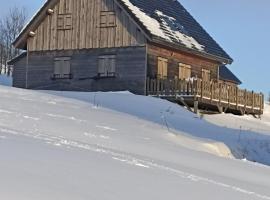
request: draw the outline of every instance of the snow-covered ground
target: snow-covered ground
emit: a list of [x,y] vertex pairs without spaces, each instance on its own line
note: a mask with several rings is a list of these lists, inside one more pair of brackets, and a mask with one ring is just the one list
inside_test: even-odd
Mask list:
[[133,95],[127,92],[113,93],[40,92],[0,86],[0,199],[18,200],[47,199],[76,199],[80,200],[89,199],[179,199],[270,199],[270,167],[246,161],[234,159],[239,154],[245,154],[254,160],[255,155],[249,152],[253,147],[262,156],[257,160],[267,164],[269,157],[265,146],[260,149],[257,144],[246,147],[244,143],[243,135],[254,136],[265,141],[269,140],[267,135],[243,129],[240,135],[239,130],[234,127],[227,128],[206,117],[211,123],[187,111],[181,107],[166,101],[154,98]]
[[266,134],[270,135],[270,106],[268,102],[266,105],[265,103],[264,113],[265,114],[261,116],[261,119],[258,119],[250,115],[240,116],[229,114],[208,115],[205,115],[205,118],[210,122],[220,126],[227,127],[240,130],[247,130]]
[[4,73],[3,67],[5,66],[2,67],[2,72],[0,74],[0,85],[11,86],[12,84],[12,77],[10,76],[8,76],[5,74]]

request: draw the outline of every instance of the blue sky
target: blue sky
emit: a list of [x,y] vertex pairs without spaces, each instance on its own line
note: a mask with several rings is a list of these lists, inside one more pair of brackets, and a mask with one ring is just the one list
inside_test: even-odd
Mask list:
[[[261,91],[268,95],[270,91],[270,66],[269,62],[270,54],[270,11],[269,13],[270,4],[270,0],[258,0],[254,1],[240,0],[233,1],[223,0],[205,0],[201,1],[197,0],[179,0],[216,41],[230,54],[234,61],[230,68],[240,79],[243,83],[241,87],[247,88],[250,90]],[[19,0],[0,0],[1,6],[1,10],[0,17],[6,14],[9,8],[16,5],[25,7],[29,13],[29,18],[41,6],[44,0],[29,0],[25,1]]]

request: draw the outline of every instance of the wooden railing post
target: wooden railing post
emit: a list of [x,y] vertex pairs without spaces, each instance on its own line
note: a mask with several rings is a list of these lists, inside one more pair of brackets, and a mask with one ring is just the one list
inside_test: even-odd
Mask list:
[[159,89],[160,91],[160,79],[157,79],[155,82],[156,91],[158,98],[160,94],[160,93]]
[[213,82],[212,81],[210,82],[211,86],[210,85],[211,89],[210,88],[211,92],[210,90],[211,95],[210,93],[211,98],[210,96],[211,102],[212,104],[213,96]]
[[222,87],[221,83],[219,83],[219,106],[221,103],[221,97]]
[[247,101],[247,91],[245,88],[244,95],[244,113],[246,113]]
[[262,93],[260,93],[260,99],[261,97],[260,102],[260,114],[263,114],[264,104],[264,94]]
[[204,83],[202,79],[201,81],[201,99],[203,99],[204,93]]
[[239,99],[239,90],[237,86],[236,88],[236,108],[238,111]]

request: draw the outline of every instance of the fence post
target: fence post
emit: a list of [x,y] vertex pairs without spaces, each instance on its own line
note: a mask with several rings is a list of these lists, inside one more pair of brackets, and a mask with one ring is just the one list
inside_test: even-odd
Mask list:
[[201,81],[201,99],[203,99],[203,98],[204,88],[203,90],[204,86],[203,88],[204,84],[202,79]]
[[213,82],[212,81],[210,82],[211,86],[211,102],[212,104],[213,96]]
[[236,88],[236,109],[238,110],[239,105],[238,107],[239,103],[239,99],[238,94],[239,96],[239,90],[237,86]]
[[246,113],[247,101],[247,90],[245,88],[244,97],[244,113]]
[[156,91],[158,98],[160,94],[159,89],[160,91],[160,79],[157,79],[155,82]]
[[260,115],[264,114],[263,113],[264,105],[264,94],[262,93],[260,93],[260,99],[261,97],[260,102]]
[[222,91],[221,83],[219,83],[219,103],[221,106],[221,91],[222,93],[221,89]]

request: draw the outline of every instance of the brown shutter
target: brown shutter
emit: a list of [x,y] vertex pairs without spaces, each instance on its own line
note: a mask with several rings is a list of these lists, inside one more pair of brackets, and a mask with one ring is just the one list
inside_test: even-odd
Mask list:
[[167,78],[168,74],[168,60],[164,58],[160,57],[158,57],[158,64],[157,69],[158,67],[158,72],[157,74],[159,78]]
[[100,27],[103,28],[112,27],[116,26],[116,19],[115,12],[111,11],[101,11],[100,18]]

